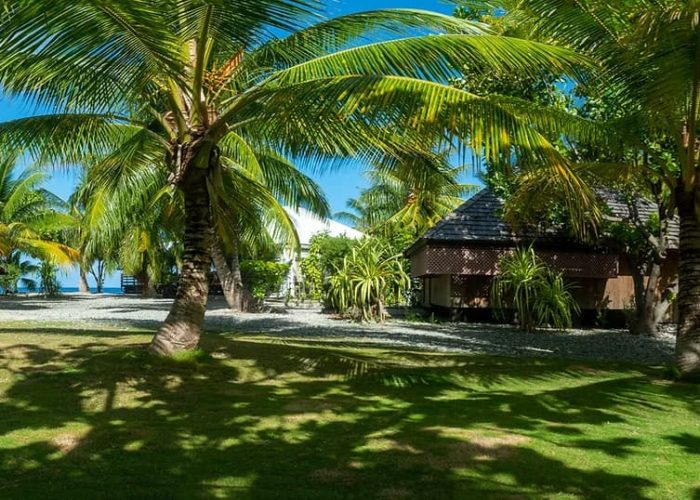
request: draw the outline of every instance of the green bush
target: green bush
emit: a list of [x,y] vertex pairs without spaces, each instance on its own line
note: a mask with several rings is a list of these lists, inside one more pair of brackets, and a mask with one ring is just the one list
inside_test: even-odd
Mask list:
[[308,257],[302,260],[300,265],[304,280],[304,286],[303,295],[313,299],[321,299],[324,285],[330,276],[343,265],[343,260],[350,252],[357,242],[345,236],[333,237],[326,233],[313,236],[310,243]]
[[19,266],[12,262],[3,262],[0,266],[1,271],[0,274],[0,288],[4,294],[14,294],[17,290],[17,284],[21,276],[21,271]]
[[330,278],[326,295],[326,306],[343,314],[347,314],[357,320],[369,321],[374,320],[382,322],[386,319],[385,307],[389,298],[403,296],[412,284],[406,271],[403,256],[393,254],[389,245],[375,238],[369,238],[362,241],[351,250],[350,254],[343,259],[343,263]]
[[549,326],[560,329],[571,328],[573,321],[573,313],[578,313],[579,309],[570,291],[570,287],[565,283],[562,274],[549,269],[536,254],[533,248],[519,249],[499,260],[498,273],[493,282],[491,290],[491,300],[493,308],[504,318],[504,311],[511,310],[515,312],[519,328],[530,333],[539,327]]
[[247,288],[254,298],[261,300],[280,290],[289,271],[289,265],[272,261],[256,260],[246,260],[241,262],[241,272],[243,281]]

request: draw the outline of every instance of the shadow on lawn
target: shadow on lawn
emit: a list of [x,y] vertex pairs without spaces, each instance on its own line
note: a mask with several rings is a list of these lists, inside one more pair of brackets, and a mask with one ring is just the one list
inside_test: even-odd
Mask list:
[[[16,440],[15,446],[0,448],[0,498],[64,497],[71,498],[113,497],[212,498],[219,496],[284,497],[340,497],[435,498],[481,496],[503,498],[565,494],[590,498],[645,498],[644,490],[655,483],[637,476],[612,473],[597,467],[577,467],[532,449],[528,444],[546,431],[562,437],[563,447],[598,450],[619,458],[635,453],[636,439],[626,437],[599,441],[587,439],[578,426],[623,423],[630,408],[637,412],[658,409],[658,392],[690,401],[698,395],[695,389],[678,385],[651,385],[644,373],[609,379],[587,367],[532,360],[435,356],[396,352],[379,362],[375,356],[286,345],[233,341],[226,336],[207,336],[205,347],[214,357],[198,365],[150,359],[140,348],[96,342],[60,351],[34,345],[17,345],[0,351],[0,368],[14,372],[17,379],[0,401],[0,441],[18,433],[46,437]],[[528,391],[532,385],[554,376],[566,382],[548,391]],[[26,367],[10,368],[9,357],[27,359]],[[694,448],[697,437],[689,436],[676,444]],[[430,367],[408,367],[404,365],[418,359]]]

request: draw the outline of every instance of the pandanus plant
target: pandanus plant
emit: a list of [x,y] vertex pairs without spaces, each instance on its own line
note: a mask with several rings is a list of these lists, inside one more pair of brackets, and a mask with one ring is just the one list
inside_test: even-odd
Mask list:
[[549,326],[559,329],[571,328],[573,321],[573,314],[579,312],[579,308],[571,293],[571,285],[565,283],[562,275],[549,268],[537,255],[534,249],[530,248],[518,248],[502,257],[498,264],[498,273],[492,282],[490,299],[492,307],[504,320],[504,312],[511,311],[515,313],[519,329],[528,332],[534,332],[537,328]]
[[349,314],[356,320],[385,322],[386,317],[386,307],[389,299],[399,300],[410,287],[411,283],[401,255],[393,255],[388,245],[377,239],[368,238],[351,249],[350,254],[344,258],[342,266],[328,279],[327,304],[342,314]]
[[508,157],[515,146],[537,153],[547,163],[565,164],[539,130],[571,128],[571,120],[493,98],[486,99],[446,85],[465,62],[480,71],[505,73],[547,70],[580,78],[585,61],[573,52],[536,43],[490,35],[480,25],[439,14],[414,10],[380,10],[324,19],[324,2],[311,0],[4,0],[0,31],[0,83],[7,94],[21,94],[50,112],[0,125],[0,148],[20,150],[44,163],[79,164],[118,154],[125,169],[160,163],[168,174],[158,180],[164,188],[171,185],[182,197],[184,209],[182,270],[173,307],[151,343],[150,352],[165,355],[197,347],[206,309],[213,221],[211,212],[225,202],[225,155],[236,164],[290,164],[303,160],[318,165],[345,158],[373,158],[390,151],[424,148],[437,142],[477,149],[488,157]]

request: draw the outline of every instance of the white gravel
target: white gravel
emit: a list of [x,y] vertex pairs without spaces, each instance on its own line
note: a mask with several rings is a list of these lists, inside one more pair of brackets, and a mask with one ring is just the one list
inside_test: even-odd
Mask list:
[[[229,311],[219,296],[211,300],[206,319],[206,328],[211,331],[229,331],[316,342],[420,349],[444,352],[471,353],[532,357],[550,357],[567,359],[616,361],[647,364],[664,363],[671,360],[675,338],[672,332],[667,332],[657,338],[633,336],[621,330],[578,330],[527,334],[515,331],[508,327],[478,324],[435,324],[393,321],[383,325],[353,323],[322,314],[317,308],[285,308],[280,305],[273,307],[273,312],[254,314],[235,314]],[[68,294],[56,299],[48,300],[38,297],[17,297],[0,299],[0,321],[20,321],[24,320],[73,323],[77,327],[88,327],[94,324],[127,327],[154,328],[166,317],[172,299],[150,299],[114,295],[86,296]]]

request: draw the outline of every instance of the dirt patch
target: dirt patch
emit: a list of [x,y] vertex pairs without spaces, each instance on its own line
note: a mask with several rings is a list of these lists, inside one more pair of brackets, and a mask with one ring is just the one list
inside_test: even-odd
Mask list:
[[610,372],[605,370],[595,368],[585,365],[580,365],[576,364],[578,365],[573,365],[569,367],[569,369],[575,371],[584,373],[590,375],[605,375]]
[[83,440],[83,436],[78,435],[74,434],[69,434],[68,433],[55,436],[49,443],[60,451],[66,454],[70,453],[80,445]]
[[519,446],[529,441],[527,437],[516,434],[503,433],[498,435],[487,435],[474,431],[459,428],[441,427],[433,427],[424,429],[428,432],[437,433],[440,437],[458,441],[446,443],[442,446],[440,452],[433,452],[427,453],[422,457],[427,465],[437,469],[466,467],[472,462],[501,460],[510,458],[517,454]]

